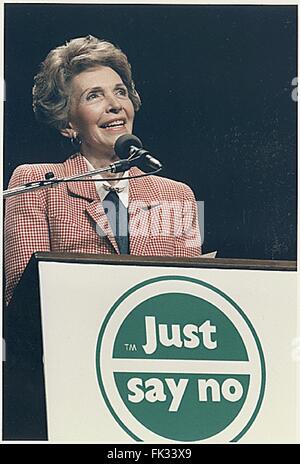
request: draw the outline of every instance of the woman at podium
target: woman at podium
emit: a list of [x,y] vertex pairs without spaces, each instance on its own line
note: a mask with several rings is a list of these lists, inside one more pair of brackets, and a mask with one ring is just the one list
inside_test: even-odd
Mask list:
[[[8,302],[32,254],[37,251],[46,251],[105,254],[111,253],[150,256],[198,257],[201,253],[200,238],[196,202],[192,190],[186,185],[163,177],[151,175],[140,177],[144,174],[136,165],[124,173],[111,173],[99,174],[89,179],[94,181],[63,183],[10,197],[6,200],[5,238],[6,298]],[[57,178],[68,177],[109,166],[119,160],[114,145],[121,135],[132,134],[135,115],[142,103],[132,80],[131,67],[125,54],[113,44],[91,36],[74,39],[52,50],[43,62],[35,79],[33,90],[33,107],[37,120],[55,128],[76,147],[76,152],[63,163],[47,164],[28,164],[17,167],[10,180],[9,189],[43,179],[49,171]]]

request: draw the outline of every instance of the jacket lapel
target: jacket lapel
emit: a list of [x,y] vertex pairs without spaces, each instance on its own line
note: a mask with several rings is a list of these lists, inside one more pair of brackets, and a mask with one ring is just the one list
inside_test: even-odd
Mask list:
[[[69,193],[74,196],[78,196],[90,200],[85,210],[96,224],[97,234],[103,237],[106,237],[114,249],[119,254],[118,246],[114,235],[112,231],[107,217],[104,211],[103,207],[96,190],[95,183],[93,182],[69,182],[67,186]],[[83,173],[88,171],[84,158],[81,154],[77,153],[68,158],[64,163],[66,175],[68,177]]]
[[94,201],[87,205],[86,211],[96,224],[96,230],[98,235],[104,238],[107,238],[110,243],[117,253],[120,254],[117,242],[110,226],[110,224],[103,208],[102,203],[99,199]]

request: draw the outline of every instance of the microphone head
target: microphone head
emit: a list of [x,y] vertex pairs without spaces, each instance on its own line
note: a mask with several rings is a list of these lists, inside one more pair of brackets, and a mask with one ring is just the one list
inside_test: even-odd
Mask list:
[[119,137],[118,137],[114,145],[114,149],[116,154],[117,154],[120,159],[127,159],[129,156],[130,147],[133,146],[140,148],[143,146],[141,140],[137,137],[131,134],[125,134]]

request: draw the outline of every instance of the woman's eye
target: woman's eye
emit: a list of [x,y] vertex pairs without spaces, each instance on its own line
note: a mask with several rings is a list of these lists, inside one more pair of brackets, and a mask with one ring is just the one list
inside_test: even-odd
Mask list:
[[88,100],[86,101],[89,101],[99,97],[100,95],[100,93],[98,92],[93,92],[89,94],[86,99]]
[[121,88],[117,90],[117,95],[126,96],[127,96],[127,89],[125,88]]

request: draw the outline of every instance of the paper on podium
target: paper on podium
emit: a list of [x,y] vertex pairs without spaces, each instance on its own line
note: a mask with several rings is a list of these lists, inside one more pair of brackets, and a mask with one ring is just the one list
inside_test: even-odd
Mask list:
[[217,251],[212,251],[214,252],[211,252],[204,254],[201,255],[200,258],[215,258],[217,254]]

